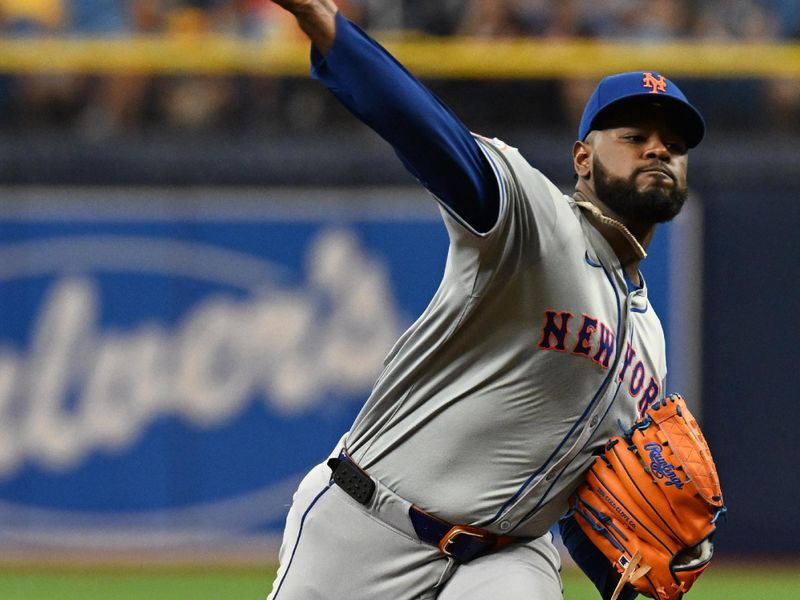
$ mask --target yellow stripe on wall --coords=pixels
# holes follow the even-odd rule
[[[486,40],[422,38],[398,42],[386,37],[384,44],[419,77],[438,78],[515,79],[520,78],[595,77],[611,72],[652,69],[665,72],[671,77],[723,78],[744,77],[771,77],[800,78],[800,44],[669,43],[665,44],[599,42],[582,40],[545,41],[541,40]],[[157,74],[184,73],[222,75],[238,73],[267,76],[306,76],[309,69],[308,44],[301,42],[255,42],[229,37],[212,37],[103,39],[0,39],[0,73],[47,73],[60,72],[93,73],[131,72]]]

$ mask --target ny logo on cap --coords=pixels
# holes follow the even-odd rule
[[[655,77],[651,72],[645,72],[643,75],[643,87],[651,89],[650,93],[657,94],[660,92],[666,92],[667,88],[667,81],[663,76]]]

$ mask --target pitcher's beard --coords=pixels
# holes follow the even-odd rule
[[[627,179],[610,176],[595,156],[593,160],[593,168],[595,189],[598,199],[625,221],[630,221],[650,223],[663,223],[671,220],[678,215],[688,197],[688,188],[675,185],[669,189],[654,186],[640,192],[636,186],[636,178],[641,171],[636,171]]]

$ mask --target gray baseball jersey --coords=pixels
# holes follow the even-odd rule
[[[574,203],[511,148],[501,142],[476,138],[493,167],[501,189],[500,217],[492,230],[482,235],[442,208],[451,243],[443,280],[427,310],[393,347],[372,393],[349,432],[331,456],[345,445],[353,459],[374,478],[377,490],[365,506],[330,481],[331,470],[322,462],[300,484],[289,514],[280,553],[280,568],[269,600],[308,600],[390,598],[397,600],[480,600],[489,594],[513,600],[561,598],[560,560],[547,531],[566,510],[566,501],[591,460],[591,452],[619,430],[618,420],[627,427],[647,404],[662,397],[666,370],[663,331],[643,288],[631,289],[612,249]],[[477,525],[496,532],[532,538],[459,566],[433,546],[420,542],[408,514],[412,503],[453,523]]]
[[[574,490],[591,459],[591,452],[634,420],[646,405],[662,397],[666,373],[665,344],[660,322],[649,304],[645,287],[630,286],[612,248],[572,201],[522,158],[518,151],[497,140],[476,138],[490,161],[501,185],[500,217],[491,231],[482,235],[442,208],[451,242],[443,280],[428,308],[391,350],[374,390],[352,427],[347,446],[356,462],[390,489],[424,509],[453,522],[478,525],[499,533],[536,536],[545,533],[566,510],[566,498]]]

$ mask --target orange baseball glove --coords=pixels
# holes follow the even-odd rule
[[[709,564],[713,553],[712,539],[718,518],[726,512],[715,466],[705,438],[681,396],[672,395],[650,407],[630,430],[609,440],[602,455],[598,456],[587,473],[585,481],[571,500],[578,525],[623,576],[612,598],[616,599],[625,584],[630,583],[638,592],[659,600],[679,600]]]

